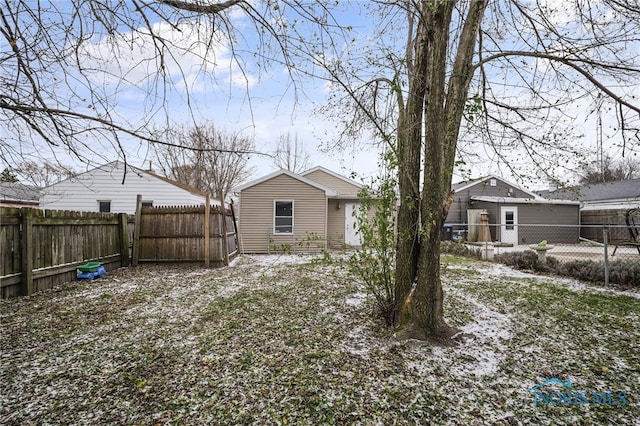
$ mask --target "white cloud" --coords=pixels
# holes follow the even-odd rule
[[[102,39],[83,44],[81,49],[82,65],[91,79],[107,88],[122,88],[128,86],[141,90],[152,90],[167,81],[178,91],[196,93],[209,87],[205,80],[219,82],[219,86],[246,87],[255,84],[255,78],[241,70],[232,53],[229,40],[219,32],[202,22],[192,21],[184,21],[174,26],[165,22],[153,24],[151,30],[155,36],[155,39],[147,28],[103,37]]]

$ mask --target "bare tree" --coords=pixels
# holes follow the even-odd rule
[[[309,168],[310,159],[309,154],[305,149],[303,143],[299,141],[297,133],[295,135],[292,140],[291,134],[287,132],[281,135],[274,155],[273,162],[276,167],[296,173],[303,172]]]
[[[251,170],[248,166],[248,157],[245,153],[252,151],[253,145],[251,140],[237,133],[226,133],[211,124],[203,124],[188,130],[178,128],[167,132],[164,139],[172,141],[171,145],[162,144],[156,147],[156,159],[161,169],[166,176],[204,192],[215,196],[220,201],[222,214],[221,218],[222,222],[224,263],[229,264],[227,232],[226,199],[232,188],[242,182],[251,174]]]
[[[199,105],[193,94],[195,81],[219,90],[220,97],[230,96],[229,87],[241,86],[244,76],[244,90],[273,61],[283,65],[292,76],[297,72],[286,53],[289,48],[279,40],[279,35],[286,31],[284,15],[292,12],[285,0],[280,7],[271,7],[270,2],[251,2],[232,0],[204,4],[194,1],[161,0],[42,2],[23,0],[4,0],[0,13],[0,125],[3,129],[0,160],[8,165],[22,161],[27,156],[42,158],[70,155],[84,164],[109,162],[116,156],[126,161],[132,150],[145,150],[147,142],[166,144],[171,142],[158,138],[152,129],[175,126],[176,112],[181,111],[180,122],[200,122]],[[225,68],[225,80],[218,80],[216,69]],[[257,57],[260,67],[244,60],[245,55],[253,61]]]
[[[203,192],[211,194],[224,201],[233,187],[241,183],[251,174],[251,170],[248,166],[249,155],[243,153],[253,151],[253,141],[237,133],[228,133],[216,127],[212,124],[202,124],[191,129],[175,128],[164,133],[163,139],[172,141],[172,145],[155,145],[155,159],[163,174],[179,182],[186,184]]]
[[[15,173],[22,177],[24,181],[28,182],[36,187],[43,188],[59,181],[75,176],[78,172],[72,168],[56,164],[50,161],[45,160],[40,162],[30,161],[25,161],[18,164],[13,169]]]
[[[640,59],[636,53],[640,47],[640,10],[634,2],[606,0],[598,2],[529,2],[517,0],[493,1],[486,0],[466,1],[408,0],[376,3],[377,33],[360,44],[354,39],[348,49],[331,49],[334,39],[322,49],[315,47],[307,51],[308,57],[327,72],[334,88],[333,115],[346,125],[344,136],[373,132],[393,150],[397,160],[400,197],[396,260],[396,301],[395,324],[400,335],[422,338],[445,338],[453,332],[444,319],[439,260],[439,235],[451,203],[451,180],[460,149],[465,140],[480,141],[516,173],[518,163],[547,172],[573,164],[583,154],[574,126],[578,118],[587,120],[606,99],[617,122],[623,151],[639,150],[640,106],[632,94],[640,76]]]
[[[594,163],[589,163],[582,172],[579,173],[581,184],[594,184],[599,183],[634,179],[640,177],[640,162],[636,159],[628,157],[615,161],[608,155],[604,155],[601,161]]]

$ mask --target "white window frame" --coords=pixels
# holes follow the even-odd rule
[[[278,199],[273,199],[273,226],[272,230],[274,235],[293,235],[295,227],[294,221],[295,211],[295,204],[294,200]],[[288,216],[276,216],[276,203],[291,203],[291,232],[278,232],[276,229],[276,217],[290,217]]]

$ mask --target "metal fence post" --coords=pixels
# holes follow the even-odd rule
[[[609,232],[608,225],[605,224],[603,228],[604,255],[604,270],[605,286],[609,286],[609,269],[608,246],[608,234]]]

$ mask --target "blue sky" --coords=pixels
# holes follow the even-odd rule
[[[187,124],[208,120],[228,132],[240,132],[254,139],[256,151],[272,152],[280,135],[287,132],[298,136],[311,156],[312,166],[321,165],[347,175],[353,172],[365,177],[377,174],[377,153],[375,148],[361,144],[341,151],[325,152],[320,148],[336,140],[338,123],[317,111],[324,104],[329,93],[327,84],[323,80],[303,79],[292,85],[287,69],[279,63],[264,67],[252,55],[251,47],[256,40],[256,30],[245,15],[232,11],[229,17],[239,30],[239,39],[234,48],[241,49],[242,65],[232,60],[230,46],[223,38],[214,41],[213,49],[206,51],[194,41],[197,35],[186,20],[175,29],[165,23],[153,22],[154,28],[178,47],[189,51],[172,51],[174,57],[165,63],[167,74],[175,85],[167,87],[165,108],[148,92],[156,89],[157,62],[153,60],[141,61],[141,58],[150,58],[151,46],[142,35],[123,32],[117,44],[117,55],[113,56],[113,46],[106,37],[94,37],[85,48],[86,59],[83,66],[96,69],[90,76],[91,83],[107,94],[115,106],[113,111],[117,120],[137,125],[144,115],[151,116],[160,128],[165,123],[164,114],[173,122]],[[356,40],[351,47],[352,51],[336,45],[336,51],[348,54],[359,53],[356,46],[366,46],[375,27],[362,9],[369,2],[340,2],[344,10],[336,15],[339,20],[353,26]],[[510,179],[510,173],[504,165],[497,162],[494,155],[477,143],[470,148],[480,156],[468,166],[473,177],[492,173]],[[124,138],[127,160],[137,166],[147,167],[151,159],[145,142]],[[94,151],[90,157],[90,167],[114,160],[114,141],[107,138],[90,141]],[[33,147],[26,144],[21,147],[27,159],[43,156],[56,157],[62,162],[71,161],[63,150],[44,149],[36,143]],[[596,140],[597,123],[591,118],[571,122],[577,133],[585,134],[587,142]],[[269,158],[253,154],[250,161],[256,176],[268,173],[275,168]],[[524,173],[536,178],[536,170],[524,160],[514,156],[512,162],[520,166]],[[577,103],[566,109],[569,117],[580,117],[587,104]],[[613,116],[604,116],[604,127],[606,135],[615,135]],[[556,17],[560,22],[571,23],[571,16],[561,14]],[[75,106],[92,112],[90,99],[85,104],[79,103]],[[208,33],[205,25],[199,35],[216,37],[216,33]],[[517,90],[509,87],[504,93],[517,97]],[[1,40],[0,47],[3,51],[9,47]],[[83,89],[79,86],[79,98],[83,97]],[[187,90],[191,109],[187,109]],[[63,8],[65,2],[53,2]],[[546,4],[562,3],[546,0]],[[457,175],[453,180],[460,180],[463,176]],[[561,119],[554,116],[550,121]],[[640,95],[637,85],[634,90]]]

